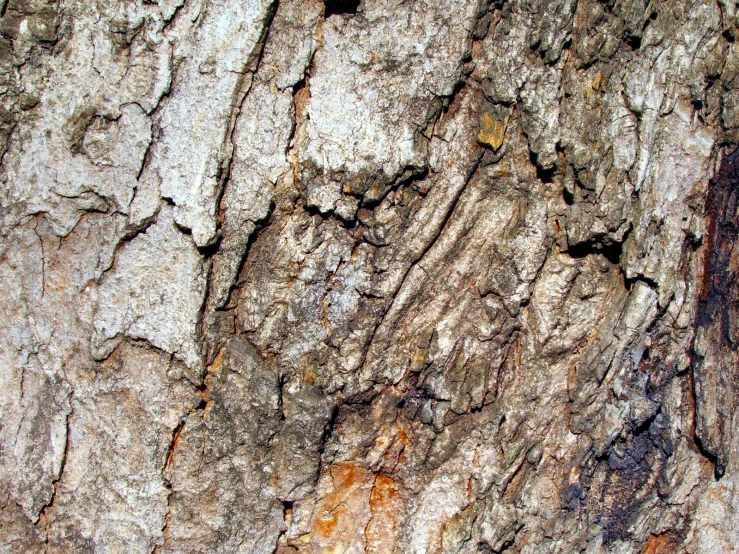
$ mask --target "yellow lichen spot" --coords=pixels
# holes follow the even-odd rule
[[[314,384],[315,378],[315,374],[312,368],[307,368],[304,374],[304,379],[305,383],[311,386]]]
[[[600,91],[604,83],[604,77],[602,73],[603,72],[598,72],[592,82],[592,89],[595,91]]]
[[[425,365],[428,359],[428,349],[416,348],[414,352],[411,357],[411,371],[420,371]]]
[[[224,358],[225,348],[222,348],[218,353],[215,358],[212,365],[209,369],[209,372],[218,372],[222,367]]]
[[[479,142],[490,146],[494,150],[498,150],[502,145],[504,141],[506,129],[509,117],[505,117],[502,121],[494,118],[489,112],[483,111],[480,117],[478,139]]]

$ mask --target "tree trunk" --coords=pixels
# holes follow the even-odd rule
[[[0,253],[0,551],[74,553],[635,553],[650,554],[739,552],[739,280],[739,52],[734,0],[2,0],[0,4],[0,142],[2,185]]]

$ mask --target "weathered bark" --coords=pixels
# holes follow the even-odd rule
[[[736,410],[739,387],[739,53],[735,2],[728,0],[360,0],[3,0],[0,21],[0,170],[3,182],[0,239],[0,552],[489,553],[710,553],[739,551],[739,436]]]

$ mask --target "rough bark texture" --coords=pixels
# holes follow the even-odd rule
[[[630,553],[739,552],[739,152],[739,46],[735,0],[0,0],[0,257],[0,551],[66,553]]]

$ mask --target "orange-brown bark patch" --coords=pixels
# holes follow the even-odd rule
[[[397,535],[404,502],[402,496],[403,484],[384,474],[380,474],[376,477],[374,485],[370,495],[370,505],[371,519],[365,531],[366,543],[366,553],[371,554],[378,554],[393,551]]]
[[[641,553],[642,554],[666,554],[674,552],[675,543],[670,538],[668,535],[650,535]]]

